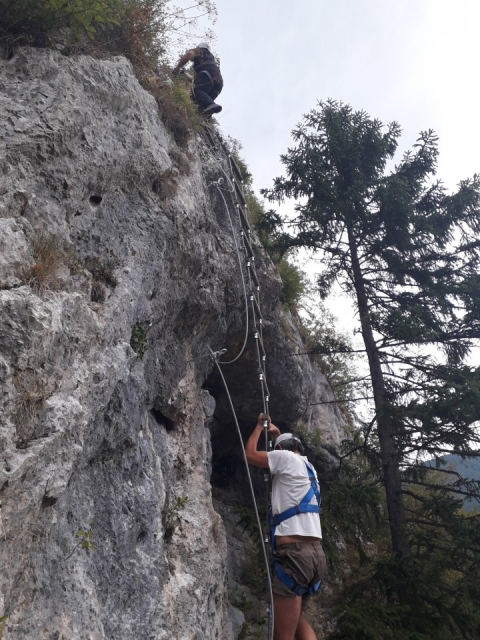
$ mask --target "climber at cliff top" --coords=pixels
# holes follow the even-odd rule
[[[223,79],[218,64],[210,50],[209,46],[206,42],[202,42],[194,49],[188,50],[180,59],[173,71],[175,75],[179,73],[181,68],[192,60],[195,74],[193,78],[188,74],[186,74],[187,78],[194,82],[192,91],[194,100],[199,106],[199,110],[202,115],[209,115],[220,112],[223,107],[215,103],[215,100],[222,90],[223,86]]]
[[[290,433],[281,434],[278,428],[268,420],[268,431],[274,439],[274,451],[257,451],[257,444],[263,429],[264,416],[260,413],[255,427],[246,444],[245,450],[248,462],[256,467],[269,468],[274,477],[272,488],[272,515],[271,519],[273,556],[272,581],[274,616],[274,640],[316,640],[316,634],[301,613],[307,596],[315,592],[319,587],[326,574],[326,562],[323,547],[319,512],[320,496],[316,471],[303,454],[303,445],[297,437]]]

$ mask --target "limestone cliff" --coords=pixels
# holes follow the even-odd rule
[[[208,356],[207,345],[235,355],[243,339],[245,313],[242,285],[228,213],[215,182],[226,168],[222,150],[210,148],[200,133],[191,141],[188,154],[179,149],[162,123],[155,99],[140,87],[126,59],[98,60],[87,57],[65,57],[53,51],[20,49],[11,60],[0,60],[0,377],[1,381],[0,470],[1,527],[0,546],[0,615],[7,614],[3,640],[192,640],[237,638],[243,617],[229,602],[229,592],[240,583],[244,548],[224,531],[236,522],[227,504],[212,501],[212,468],[241,484],[243,475],[238,439],[222,388]],[[334,404],[312,405],[333,398],[324,376],[307,358],[292,355],[304,350],[295,322],[279,302],[280,280],[260,244],[255,241],[263,297],[272,416],[282,425],[299,422],[311,431],[320,431],[326,448],[336,446],[344,424]],[[225,370],[244,435],[248,433],[261,407],[252,344],[239,361]]]

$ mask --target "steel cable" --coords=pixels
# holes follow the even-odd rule
[[[230,365],[237,361],[244,352],[247,344],[249,327],[248,295],[239,247],[236,236],[235,229],[227,202],[220,185],[222,178],[208,186],[215,185],[223,200],[230,224],[241,275],[245,301],[246,328],[244,341],[241,349],[235,358],[229,361],[220,361],[219,358],[222,352],[213,352],[208,344],[207,347],[221,377],[230,405],[240,441],[255,512],[267,574],[269,595],[268,614],[268,640],[273,640],[274,622],[273,597],[272,584],[270,572],[270,564],[263,536],[263,532],[244,446],[236,414],[228,387],[220,365]],[[269,446],[268,430],[269,408],[269,398],[264,391],[269,389],[266,382],[266,374],[264,366],[266,356],[260,354],[260,344],[258,340],[262,340],[262,322],[261,315],[257,327],[256,301],[260,314],[260,299],[254,301],[255,294],[250,269],[255,270],[253,254],[251,255],[247,267],[247,274],[251,291],[252,313],[255,329],[256,348],[258,361],[260,384],[261,388],[264,414],[266,418],[264,422],[265,448],[268,453]],[[209,152],[219,166],[226,178],[230,188],[227,192],[235,194],[235,185],[208,147]],[[270,499],[269,474],[265,474],[267,499],[267,526],[269,521],[269,505]],[[247,255],[249,254],[247,243],[244,232],[242,231],[244,249]],[[232,160],[229,156],[228,161],[233,175]],[[264,354],[263,341],[262,348]]]
[[[261,546],[266,568],[269,591],[270,602],[269,609],[269,632],[269,640],[273,639],[274,616],[273,605],[273,598],[272,583],[270,573],[270,565],[263,537],[263,531],[255,496],[248,462],[238,421],[231,396],[219,362],[214,351],[207,345],[208,348],[220,375],[227,395],[234,420],[241,445],[242,452],[246,468],[248,481],[251,493],[257,524],[260,534]]]
[[[248,339],[249,324],[248,303],[248,298],[242,264],[240,253],[240,249],[237,242],[234,226],[226,200],[221,189],[217,184],[217,188],[224,202],[228,214],[237,255],[244,293],[246,325],[244,341],[240,351],[235,358],[229,361],[222,361],[222,364],[232,364],[239,359],[245,350]]]

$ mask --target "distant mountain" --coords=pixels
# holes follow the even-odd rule
[[[448,466],[453,463],[455,466],[455,470],[459,473],[464,477],[480,480],[480,458],[475,458],[463,459],[459,456],[450,454],[443,457]]]
[[[449,454],[443,457],[447,466],[454,465],[454,469],[464,478],[467,479],[480,480],[480,457],[476,458],[463,459],[457,455]],[[469,511],[476,507],[480,512],[480,501],[473,499],[465,499],[465,508]],[[430,466],[434,466],[434,461],[426,463]]]

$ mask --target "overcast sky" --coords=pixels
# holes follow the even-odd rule
[[[478,85],[480,54],[480,1],[471,0],[216,0],[218,19],[214,27],[217,37],[214,47],[220,57],[225,86],[219,101],[225,109],[217,117],[224,131],[239,139],[244,148],[244,156],[254,175],[256,187],[268,187],[281,170],[279,157],[291,143],[290,131],[318,101],[331,98],[351,104],[354,109],[362,109],[385,122],[398,121],[403,128],[402,149],[410,148],[421,130],[432,128],[440,135],[439,176],[452,188],[462,179],[480,171],[478,114],[480,103]]]
[[[225,87],[218,100],[224,110],[216,116],[224,132],[238,139],[243,145],[242,153],[254,176],[254,188],[271,187],[273,178],[283,171],[278,157],[292,144],[291,131],[306,112],[315,107],[318,100],[330,98],[348,103],[387,123],[396,120],[402,127],[401,152],[412,147],[420,131],[431,128],[438,133],[440,153],[438,175],[451,190],[462,180],[480,171],[480,128],[478,124],[480,102],[478,86],[480,54],[480,0],[216,0],[218,19],[213,28],[217,37],[212,47],[220,58]],[[198,44],[198,39],[192,38],[192,45]]]

